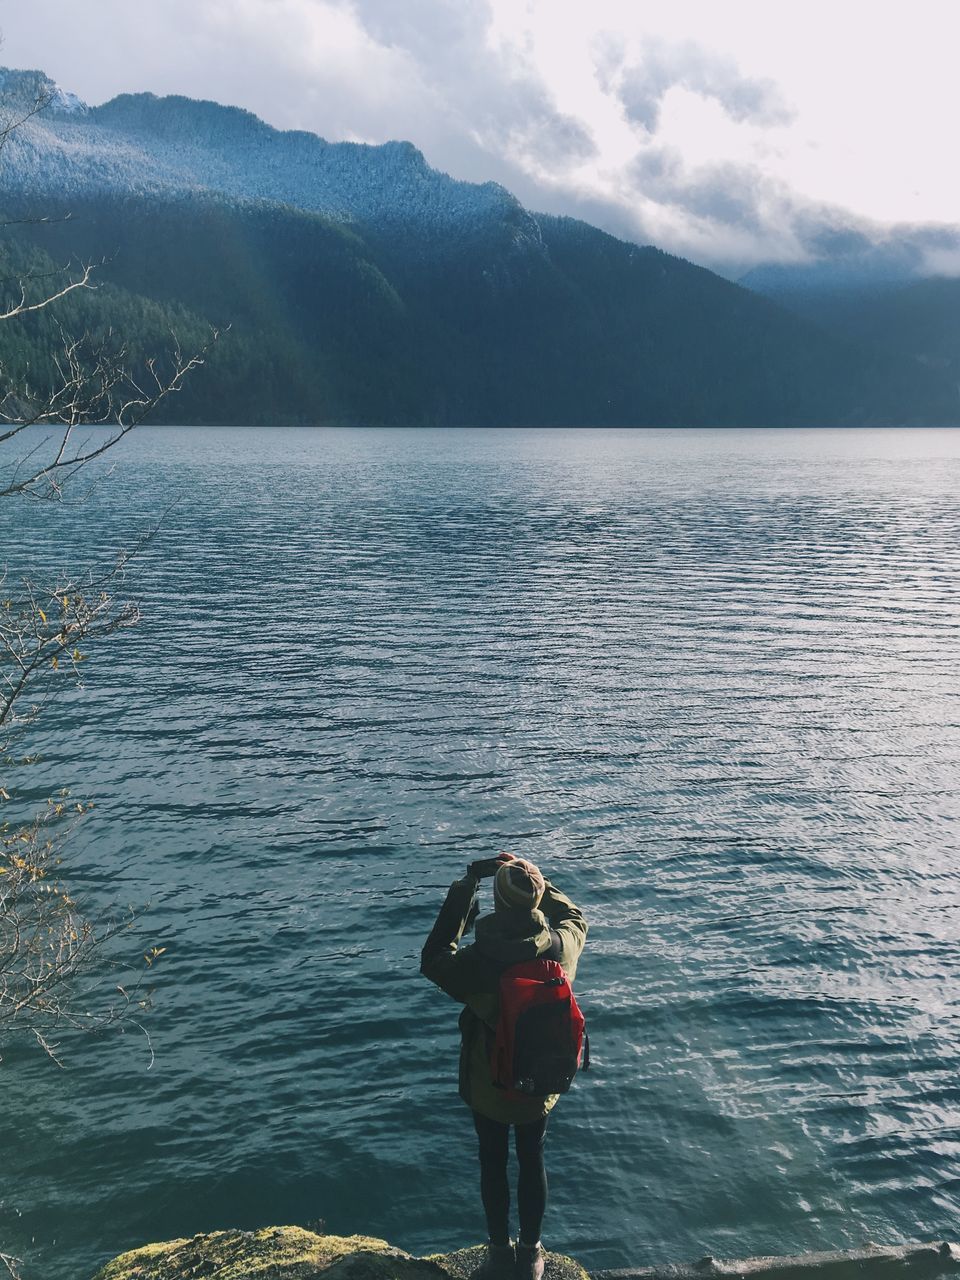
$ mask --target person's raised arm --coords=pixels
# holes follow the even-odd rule
[[[560,947],[559,961],[571,979],[575,973],[577,961],[583,949],[588,931],[588,926],[582,911],[547,879],[544,892],[539,905],[547,921],[550,931],[558,936]]]
[[[509,860],[510,855],[501,855],[497,858],[475,861],[468,866],[465,876],[453,882],[421,953],[420,972],[455,999],[463,1000],[468,993],[461,992],[457,979],[457,955],[460,942],[478,914],[477,892],[480,879],[494,875],[503,861]]]

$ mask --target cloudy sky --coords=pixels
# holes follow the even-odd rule
[[[88,0],[0,0],[1,63],[40,69],[93,105],[124,91],[179,93],[247,107],[278,128],[307,128],[331,140],[411,139],[434,165],[460,178],[501,181],[533,209],[576,214],[612,231],[732,272],[760,261],[806,261],[899,234],[918,235],[930,269],[960,273],[957,240],[935,229],[960,223],[954,135],[960,116],[960,0],[565,0]]]

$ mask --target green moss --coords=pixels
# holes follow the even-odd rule
[[[447,1275],[456,1280],[467,1280],[474,1275],[483,1260],[485,1252],[485,1246],[474,1246],[443,1255],[431,1255],[423,1260],[439,1265]],[[545,1280],[590,1280],[589,1275],[581,1265],[571,1258],[564,1255],[546,1252]]]
[[[323,1275],[324,1280],[452,1280],[468,1280],[483,1258],[482,1246],[418,1259],[376,1237],[319,1235],[298,1227],[273,1227],[254,1232],[226,1231],[144,1246],[124,1254],[107,1264],[93,1280],[315,1280]],[[588,1280],[587,1274],[576,1262],[561,1255],[547,1254],[547,1280]]]
[[[207,1280],[308,1280],[325,1272],[344,1257],[358,1252],[382,1258],[396,1253],[387,1242],[367,1236],[343,1237],[317,1234],[297,1227],[273,1227],[254,1232],[226,1231],[144,1246],[117,1257],[98,1273],[95,1280]]]
[[[129,1274],[134,1275],[160,1261],[187,1241],[181,1239],[158,1244],[151,1244],[125,1254],[111,1261],[97,1276],[94,1280],[117,1280]]]

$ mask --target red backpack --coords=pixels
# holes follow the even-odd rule
[[[558,961],[538,959],[511,966],[500,975],[499,1017],[491,1053],[492,1082],[512,1099],[568,1092],[583,1057],[583,1069],[589,1068],[589,1041],[585,1033],[585,1021],[566,976]]]

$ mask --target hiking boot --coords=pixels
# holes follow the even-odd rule
[[[487,1243],[485,1257],[477,1273],[481,1280],[512,1280],[515,1263],[515,1253],[514,1246],[512,1242],[503,1246]]]
[[[544,1251],[540,1242],[530,1247],[518,1241],[516,1252],[516,1262],[514,1272],[515,1280],[542,1280],[545,1266],[545,1258]]]

